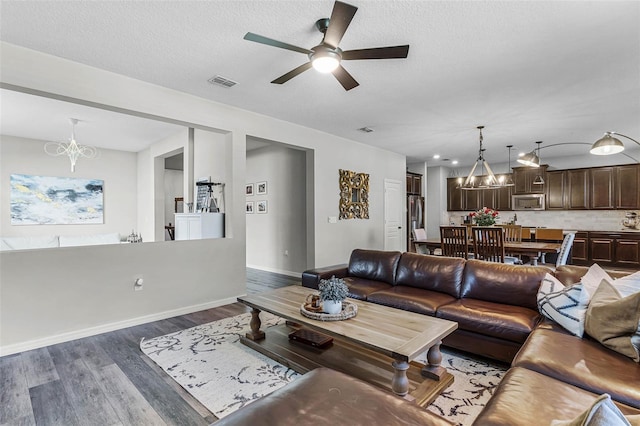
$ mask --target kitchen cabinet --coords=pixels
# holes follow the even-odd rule
[[[548,171],[546,174],[545,184],[546,188],[546,210],[562,210],[566,208],[566,171],[562,170],[557,171]]]
[[[587,265],[589,260],[588,243],[589,239],[588,232],[577,232],[575,236],[571,251],[571,263],[578,265]]]
[[[589,180],[589,203],[590,209],[615,209],[616,207],[614,199],[615,192],[614,187],[615,167],[600,167],[589,170],[590,179]]]
[[[589,184],[589,169],[566,170],[567,192],[567,209],[589,209],[589,194],[588,190]]]
[[[463,194],[464,204],[465,210],[470,211],[474,211],[479,209],[483,207],[483,194],[484,190],[460,190]]]
[[[501,212],[504,211],[511,211],[512,209],[511,205],[512,186],[502,187],[495,189],[491,189],[483,190],[483,206],[491,208],[496,209]]]
[[[422,175],[410,172],[407,172],[406,177],[406,189],[407,195],[422,195]]]
[[[542,165],[538,168],[526,167],[513,167],[513,175],[514,185],[513,194],[520,194],[543,193],[545,192],[545,185],[537,185],[533,183],[537,176],[541,176],[546,182],[546,173],[547,165]]]
[[[572,250],[572,263],[578,265],[590,265],[594,263],[598,263],[602,266],[631,268],[640,268],[640,233],[630,232],[619,232],[581,231],[576,234]]]
[[[640,209],[640,164],[634,164],[636,165],[616,166],[616,209]]]
[[[175,240],[190,240],[212,238],[224,238],[224,213],[177,213],[175,216]]]
[[[461,211],[465,210],[463,195],[463,191],[457,187],[463,182],[464,178],[447,178],[447,211]]]

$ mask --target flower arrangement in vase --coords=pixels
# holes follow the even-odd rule
[[[343,279],[332,276],[329,280],[322,279],[319,284],[320,298],[323,303],[323,312],[331,314],[336,314],[342,312],[342,302],[348,295],[348,288]]]
[[[485,207],[475,212],[471,212],[469,215],[475,222],[477,226],[489,226],[494,225],[499,217],[499,211]]]

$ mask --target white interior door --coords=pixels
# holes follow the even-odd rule
[[[384,239],[384,250],[391,251],[404,251],[405,245],[403,227],[403,222],[405,209],[404,194],[402,190],[402,182],[390,179],[385,179],[384,182]]]

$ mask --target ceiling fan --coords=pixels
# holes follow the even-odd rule
[[[262,36],[249,32],[243,37],[247,40],[297,52],[307,54],[310,61],[271,81],[275,84],[282,84],[286,82],[312,67],[321,72],[327,73],[331,72],[347,91],[356,87],[360,84],[339,64],[343,60],[387,59],[396,58],[407,58],[409,45],[395,46],[342,51],[338,46],[358,8],[336,0],[330,17],[318,20],[315,24],[317,29],[324,34],[322,42],[318,45],[309,49],[299,47]]]

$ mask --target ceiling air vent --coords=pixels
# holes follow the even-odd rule
[[[226,78],[219,75],[216,75],[208,80],[208,82],[214,85],[216,85],[228,88],[232,87],[238,83],[234,81]]]
[[[372,128],[368,127],[363,127],[358,129],[356,129],[362,132],[369,133],[373,132],[374,130]]]

